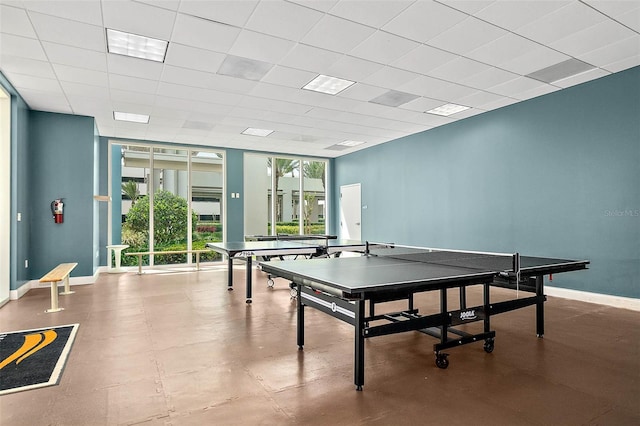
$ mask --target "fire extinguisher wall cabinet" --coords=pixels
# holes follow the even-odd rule
[[[55,200],[51,202],[51,211],[53,216],[54,222],[54,223],[58,224],[62,224],[63,222],[63,210],[64,204],[62,200],[64,200],[61,198],[59,199],[55,199]]]

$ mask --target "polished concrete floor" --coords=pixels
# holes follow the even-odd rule
[[[640,313],[550,297],[546,305],[546,334],[542,340],[535,337],[535,313],[532,307],[494,317],[491,325],[497,334],[494,353],[486,354],[480,342],[449,350],[449,369],[436,368],[432,348],[434,338],[415,332],[372,338],[366,341],[365,391],[357,392],[353,385],[353,328],[311,308],[306,310],[306,343],[304,351],[297,351],[295,326],[296,312],[286,281],[278,280],[274,289],[267,289],[265,274],[254,270],[254,304],[245,304],[242,266],[235,267],[236,291],[226,291],[226,270],[222,265],[194,273],[101,274],[95,285],[74,286],[75,294],[59,297],[64,311],[53,314],[43,313],[49,305],[49,289],[32,289],[25,296],[0,308],[0,332],[80,323],[78,334],[59,385],[0,397],[0,425],[95,425],[128,424],[161,425],[472,425],[640,425]],[[422,294],[416,302],[425,312],[438,306],[437,294]],[[506,297],[508,290],[494,289],[494,301]]]

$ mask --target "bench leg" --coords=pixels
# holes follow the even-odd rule
[[[75,291],[71,291],[70,288],[69,279],[69,275],[67,275],[64,280],[64,291],[59,294],[63,295],[67,295],[75,293]]]
[[[46,310],[45,312],[48,313],[58,312],[63,310],[63,308],[60,308],[58,302],[58,293],[57,282],[51,282],[51,309]]]
[[[142,255],[138,255],[138,275],[141,275],[142,273]]]
[[[200,269],[200,253],[198,252],[196,252],[196,270],[199,271]]]

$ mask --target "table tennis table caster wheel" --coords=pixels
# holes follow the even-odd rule
[[[290,295],[291,299],[296,299],[298,296],[298,292],[296,284],[290,283],[289,288],[290,286]]]
[[[484,347],[483,347],[485,352],[487,353],[491,353],[493,352],[495,343],[493,338],[492,338],[485,340]]]
[[[246,302],[246,304],[251,304],[252,303],[252,299],[247,299]]]
[[[437,353],[435,362],[437,367],[441,369],[445,369],[449,366],[448,355],[450,354],[442,353]]]
[[[268,278],[267,282],[268,288],[274,288],[274,286],[275,284],[273,279],[272,278]]]

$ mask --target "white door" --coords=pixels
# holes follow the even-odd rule
[[[357,240],[361,240],[361,187],[359,183],[357,184],[345,185],[340,187],[340,238]]]

